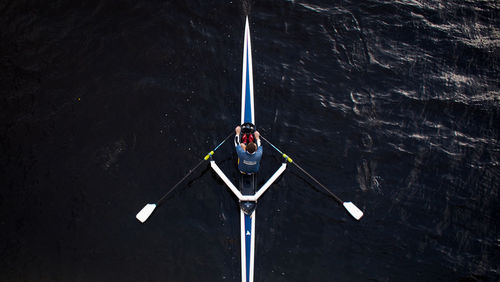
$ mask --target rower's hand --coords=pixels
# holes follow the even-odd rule
[[[260,139],[260,134],[257,130],[256,132],[255,130],[254,135],[257,140]]]
[[[241,127],[239,126],[238,125],[235,129],[236,136],[237,135],[239,135],[241,131]]]

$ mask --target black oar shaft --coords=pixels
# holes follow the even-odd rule
[[[187,178],[205,161],[209,159],[220,146],[229,138],[235,133],[231,132],[228,136],[211,151],[201,160],[200,161],[196,166],[189,170],[189,172],[180,180],[166,193],[155,203],[158,207],[168,195],[173,191]]]
[[[277,151],[281,154],[283,158],[284,158],[289,162],[293,164],[301,171],[307,176],[315,182],[318,186],[322,188],[334,198],[339,204],[343,204],[343,201],[337,196],[329,190],[326,186],[321,183],[310,174],[306,171],[289,157],[280,150],[265,138],[263,136],[259,136],[270,145]]]
[[[343,202],[339,197],[334,194],[325,186],[316,179],[306,171],[300,166],[297,163],[293,162],[294,165],[306,175],[313,180],[316,184],[322,188],[327,192],[340,204],[344,203]]]
[[[188,177],[206,160],[203,159],[193,168],[180,180],[166,193],[156,202],[157,206],[159,206],[168,195],[176,188]]]

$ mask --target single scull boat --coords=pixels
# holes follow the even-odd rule
[[[278,149],[278,148],[261,136],[268,144],[281,154],[284,159],[283,163],[261,188],[256,191],[255,182],[255,174],[249,175],[241,174],[239,184],[239,189],[234,185],[222,171],[213,159],[214,152],[227,140],[235,133],[231,133],[219,144],[202,159],[197,165],[154,204],[147,204],[135,217],[143,223],[151,215],[155,208],[161,204],[165,198],[205,161],[209,160],[211,167],[239,200],[240,204],[241,246],[241,272],[242,282],[254,282],[255,233],[256,214],[255,209],[257,201],[285,170],[288,162],[295,165],[300,170],[325,190],[349,212],[354,218],[358,220],[363,216],[363,212],[350,202],[344,202],[313,177],[289,157]],[[252,133],[255,129],[254,95],[252,68],[252,59],[250,33],[248,17],[247,16],[245,26],[243,60],[242,85],[241,124],[246,126]]]

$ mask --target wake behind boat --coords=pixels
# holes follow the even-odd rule
[[[160,205],[169,194],[174,190],[192,173],[205,161],[209,161],[211,167],[223,181],[235,196],[238,198],[240,207],[241,243],[241,276],[242,282],[254,282],[255,240],[256,210],[256,202],[278,178],[285,170],[288,164],[292,164],[316,183],[320,187],[326,191],[338,202],[358,221],[364,214],[352,202],[344,202],[284,153],[262,136],[260,137],[264,140],[283,157],[283,162],[276,171],[265,183],[260,189],[256,190],[256,174],[241,174],[239,181],[239,189],[235,186],[218,166],[213,158],[215,151],[231,137],[235,133],[231,133],[219,144],[202,159],[197,165],[154,204],[148,204],[135,216],[138,220],[144,223],[152,213],[156,207]],[[247,134],[252,135],[255,131],[254,91],[253,84],[252,59],[250,33],[248,17],[247,16],[245,24],[243,58],[241,108],[241,120],[242,134]]]

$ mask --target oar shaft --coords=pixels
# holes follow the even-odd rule
[[[343,204],[343,201],[337,196],[329,190],[326,186],[321,183],[299,165],[295,162],[288,156],[285,154],[270,142],[264,137],[260,135],[260,139],[261,138],[265,141],[277,151],[289,162],[293,164],[301,171],[311,179],[319,186],[322,188],[334,198],[339,204]]]
[[[203,159],[193,168],[180,180],[166,193],[157,201],[156,205],[159,206],[168,195],[174,190],[187,178],[206,160]]]
[[[282,155],[283,155],[283,152],[281,151],[275,146],[264,137],[262,136],[259,137],[261,138],[265,141],[277,151]]]
[[[201,160],[200,161],[196,166],[189,170],[189,172],[180,180],[166,193],[156,202],[156,205],[159,206],[169,194],[173,191],[187,178],[205,161],[209,159],[220,146],[228,140],[234,133],[232,131],[228,136],[211,151]]]
[[[315,178],[306,171],[300,166],[297,163],[293,162],[294,165],[306,175],[311,179],[319,186],[322,188],[332,196],[339,204],[343,204],[343,201],[337,196],[333,193],[325,186],[321,183]]]

